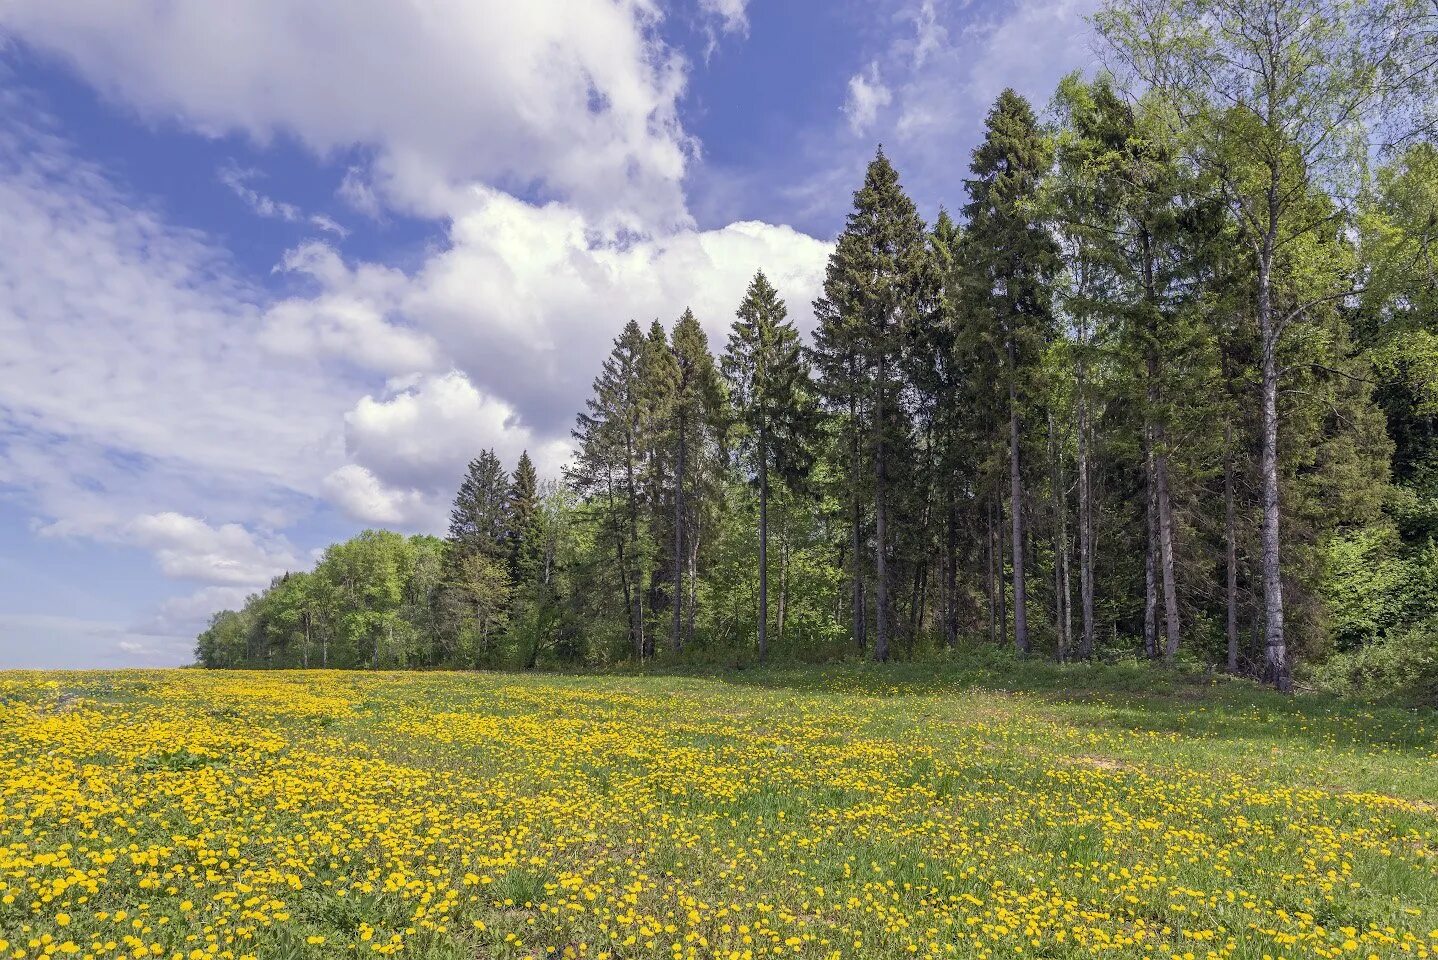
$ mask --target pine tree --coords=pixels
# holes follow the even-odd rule
[[[967,187],[970,199],[964,209],[967,225],[963,246],[963,272],[972,292],[968,302],[991,327],[990,338],[1000,347],[1003,387],[1007,395],[1012,567],[1015,647],[1023,654],[1031,649],[1027,617],[1025,502],[1022,446],[1026,407],[1031,399],[1039,354],[1052,329],[1051,288],[1058,253],[1037,209],[1040,181],[1049,164],[1049,149],[1026,100],[1010,89],[1002,92],[987,117],[985,141],[974,151]]]
[[[751,281],[732,327],[722,365],[734,407],[736,434],[742,466],[758,490],[759,582],[757,649],[760,663],[768,657],[768,515],[771,481],[776,481],[790,492],[801,488],[812,466],[817,414],[806,361],[797,328],[788,320],[786,306],[761,270]]]
[[[858,471],[867,459],[874,520],[875,606],[875,658],[882,661],[890,657],[891,580],[890,481],[892,452],[909,437],[908,411],[903,406],[902,354],[906,338],[923,320],[925,304],[921,296],[927,265],[925,226],[900,185],[897,173],[881,149],[871,163],[826,270],[824,296],[813,305],[820,325],[815,337],[814,357],[824,395],[834,410],[847,417],[851,452],[847,482],[853,511],[855,636],[862,636],[863,601],[858,571],[859,531],[864,482]]]

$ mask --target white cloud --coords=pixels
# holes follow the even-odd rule
[[[335,194],[353,209],[374,219],[380,219],[382,213],[380,201],[373,187],[368,180],[362,168],[352,165],[346,172]]]
[[[358,391],[339,374],[326,375],[307,357],[275,357],[255,348],[262,295],[237,278],[225,254],[198,234],[167,226],[159,214],[116,189],[98,168],[74,158],[66,143],[30,124],[34,111],[13,94],[0,98],[0,285],[0,435],[0,482],[26,492],[38,513],[53,521],[51,533],[81,533],[112,528],[135,514],[162,509],[230,514],[240,501],[245,512],[279,508],[313,491],[342,457],[340,417]]]
[[[806,328],[830,246],[788,227],[748,221],[697,231],[686,214],[681,180],[692,148],[673,111],[684,80],[680,60],[657,39],[658,7],[647,0],[544,0],[526,5],[464,4],[426,14],[391,4],[323,5],[265,0],[226,11],[205,5],[160,5],[123,13],[100,1],[59,5],[21,0],[0,7],[0,31],[63,57],[98,88],[149,117],[172,117],[208,134],[290,135],[347,169],[337,195],[353,209],[382,220],[387,207],[444,220],[447,237],[404,266],[350,259],[318,240],[290,249],[275,267],[287,294],[277,299],[248,280],[210,237],[177,228],[50,132],[54,127],[13,91],[0,98],[0,438],[0,483],[20,493],[44,535],[99,538],[149,549],[166,576],[207,585],[163,604],[139,630],[93,627],[113,649],[192,629],[212,606],[228,606],[310,552],[279,533],[326,502],[361,522],[414,530],[440,530],[466,460],[492,445],[510,465],[524,448],[550,476],[568,456],[568,429],[613,338],[628,319],[672,321],[690,305],[719,349],[754,270],[764,269]],[[222,170],[223,181],[257,214],[334,232],[334,222],[263,194],[253,170]],[[744,2],[705,0],[704,12],[729,33],[746,27]]]
[[[443,530],[449,502],[462,477],[466,464],[482,449],[493,449],[510,467],[526,449],[542,473],[556,477],[571,452],[567,439],[542,439],[521,423],[514,408],[476,388],[463,373],[452,371],[443,375],[425,377],[381,399],[366,395],[346,417],[346,449],[353,462],[337,470],[326,481],[329,493],[349,514],[364,522],[416,527],[436,532]]]
[[[276,200],[254,189],[250,183],[261,175],[257,170],[245,169],[229,164],[219,170],[217,178],[259,216],[270,219],[278,219],[291,223],[306,223],[323,231],[334,234],[342,239],[348,235],[348,231],[331,218],[323,214],[306,214],[298,207],[293,204]]]
[[[298,564],[293,550],[281,537],[259,537],[241,524],[229,523],[213,526],[198,518],[173,512],[142,515],[129,522],[123,530],[124,536],[133,543],[153,550],[164,573],[173,578],[228,585],[264,585],[271,578]]]
[[[589,222],[576,210],[560,204],[532,206],[495,190],[475,188],[450,225],[449,242],[409,277],[365,263],[351,269],[326,254],[311,273],[322,289],[308,301],[288,301],[287,308],[298,314],[327,302],[342,302],[367,315],[395,317],[438,344],[440,353],[488,396],[518,412],[536,437],[564,437],[612,340],[628,319],[673,321],[688,305],[707,327],[714,350],[720,350],[746,285],[756,270],[765,269],[803,328],[811,322],[810,303],[819,290],[829,246],[790,228],[744,221],[711,231],[686,230],[622,247],[594,241]]]
[[[718,20],[721,27],[725,32],[742,32],[747,30],[748,24],[746,8],[749,0],[700,0],[700,9],[706,14]]]
[[[12,0],[0,8],[0,30],[64,59],[101,91],[151,117],[180,120],[209,135],[240,131],[261,141],[289,133],[322,157],[363,145],[375,149],[369,180],[388,201],[428,215],[443,215],[454,191],[476,180],[565,199],[601,225],[659,228],[687,223],[681,183],[691,145],[675,114],[684,83],[684,61],[658,38],[661,10],[656,0],[530,0],[524,2],[444,0],[419,6],[367,0],[336,4],[313,0],[257,0],[242,4],[176,4],[118,5],[107,0]],[[716,0],[714,10],[730,25],[742,16],[742,3]]]
[[[880,110],[889,106],[893,99],[892,91],[882,82],[878,62],[871,62],[866,71],[854,74],[848,81],[848,94],[843,109],[851,130],[858,135],[864,135],[878,118]]]
[[[436,343],[429,336],[390,321],[407,283],[402,272],[370,263],[351,272],[333,249],[322,243],[311,242],[289,251],[276,269],[311,277],[325,292],[313,298],[295,297],[276,302],[265,311],[259,342],[275,353],[299,357],[327,354],[344,358],[364,368],[386,374],[402,374],[428,370],[438,363]]]
[[[362,523],[402,529],[414,529],[436,532],[442,528],[445,505],[441,499],[418,491],[397,489],[387,486],[364,467],[356,464],[348,464],[331,473],[325,480],[326,494],[344,513]]]

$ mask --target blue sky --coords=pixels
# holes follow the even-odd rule
[[[1062,74],[1094,66],[1087,0],[875,0],[531,0],[527,3],[258,0],[242,5],[13,0],[0,7],[0,642],[0,667],[117,667],[183,664],[204,621],[285,570],[308,567],[326,544],[370,526],[440,532],[463,463],[485,446],[512,462],[524,448],[553,476],[567,457],[568,428],[609,341],[627,319],[673,318],[690,305],[719,343],[749,276],[763,267],[806,327],[829,247],[876,143],[883,143],[925,216],[962,205],[962,181],[989,102],[1010,85],[1042,107]]]

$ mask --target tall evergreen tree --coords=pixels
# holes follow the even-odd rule
[[[675,598],[681,595],[682,581],[676,576],[683,562],[677,546],[673,503],[678,445],[676,414],[680,373],[678,362],[663,324],[657,318],[651,322],[643,347],[639,395],[642,496],[646,522],[643,546],[649,572],[649,586],[646,593],[649,622],[646,627],[644,656],[654,656],[656,637]]]
[[[672,433],[674,452],[673,485],[673,521],[674,527],[672,577],[674,592],[672,603],[671,649],[677,654],[683,651],[681,632],[685,560],[694,554],[688,548],[694,539],[691,509],[686,506],[687,471],[691,461],[701,458],[717,437],[722,426],[724,390],[706,335],[691,310],[687,308],[676,323],[672,336],[672,350],[676,372],[672,413]]]
[[[1022,450],[1025,408],[1031,397],[1041,347],[1049,337],[1052,324],[1051,289],[1058,253],[1038,209],[1040,181],[1049,164],[1050,152],[1027,101],[1010,89],[1002,92],[987,117],[985,139],[974,152],[971,167],[972,178],[965,181],[970,198],[964,209],[967,224],[963,246],[963,272],[973,291],[968,303],[991,325],[993,341],[1000,346],[1004,389],[1007,395],[1014,633],[1015,647],[1024,654],[1030,650],[1027,601],[1024,475]]]
[[[539,504],[538,475],[526,449],[520,454],[508,491],[508,515],[509,529],[508,560],[511,577],[517,582],[521,579],[525,568],[532,558],[534,531]]]
[[[787,318],[786,305],[761,270],[751,281],[732,325],[722,366],[733,403],[738,451],[745,472],[758,489],[758,570],[759,584],[757,647],[760,663],[768,657],[768,514],[772,479],[791,492],[803,485],[812,466],[817,414],[806,361],[797,328]]]
[[[457,558],[481,555],[497,560],[506,557],[509,538],[509,479],[501,462],[492,449],[487,449],[470,462],[454,501],[449,527],[449,541]]]
[[[813,355],[825,396],[833,408],[851,418],[852,454],[847,481],[854,510],[854,561],[858,559],[859,508],[864,484],[857,471],[867,459],[874,520],[875,658],[882,661],[890,658],[891,584],[890,478],[892,453],[909,438],[908,412],[904,405],[902,356],[906,338],[924,319],[923,286],[928,274],[925,226],[901,186],[897,173],[881,149],[868,166],[863,186],[854,194],[854,205],[825,272],[824,295],[814,305],[819,324]],[[855,634],[861,633],[862,598],[856,564],[853,575],[855,586]]]
[[[643,614],[643,570],[639,528],[643,414],[642,381],[644,374],[645,338],[637,322],[630,320],[618,337],[593,384],[592,393],[573,430],[578,452],[567,473],[570,484],[579,492],[599,500],[604,520],[602,534],[615,551],[628,623],[630,650],[641,660],[648,650]]]

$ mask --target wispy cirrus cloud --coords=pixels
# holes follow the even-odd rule
[[[279,220],[297,224],[303,223],[335,235],[341,239],[347,236],[349,231],[326,214],[307,214],[294,204],[278,201],[256,190],[251,184],[261,176],[258,170],[247,168],[241,168],[231,163],[220,168],[217,175],[218,179],[260,217]]]

